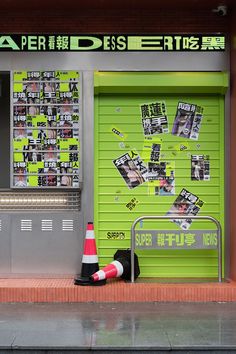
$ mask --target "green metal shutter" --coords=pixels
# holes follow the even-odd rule
[[[130,229],[133,222],[137,217],[147,215],[166,215],[180,191],[184,188],[197,196],[205,202],[198,215],[210,215],[219,220],[224,231],[224,199],[224,96],[227,86],[227,75],[223,73],[104,73],[97,72],[95,78],[95,227],[100,266],[109,263],[117,249],[130,247]],[[148,189],[148,182],[130,190],[112,162],[134,148],[141,154],[144,146],[144,137],[140,115],[140,103],[165,101],[167,109],[169,128],[169,134],[157,134],[161,140],[161,147],[162,161],[175,162],[175,196],[165,196],[149,194]],[[139,256],[142,277],[217,277],[217,250],[177,250],[142,250],[136,251]],[[171,131],[176,112],[178,101],[191,103],[204,107],[204,112],[198,140],[192,140],[171,135]],[[191,155],[209,155],[210,161],[210,181],[191,181]],[[178,230],[178,226],[170,221],[160,222],[153,222],[144,228]],[[215,227],[204,221],[191,224],[190,229],[210,229]],[[134,198],[138,202],[132,210],[128,209],[127,204]],[[114,128],[123,133],[124,137],[120,137],[115,133]],[[179,148],[183,145],[184,149]]]

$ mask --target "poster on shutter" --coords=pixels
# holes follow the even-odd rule
[[[181,229],[185,230],[189,229],[190,225],[191,225],[192,221],[190,217],[192,215],[197,215],[204,203],[203,201],[199,199],[199,197],[193,194],[185,189],[182,189],[180,193],[174,202],[172,206],[168,212],[167,215],[173,215],[173,222],[174,222],[181,227]],[[177,216],[179,215],[183,216],[186,215],[186,219],[178,219]]]
[[[141,104],[140,107],[141,116],[144,134],[146,136],[164,133],[168,133],[169,131],[168,124],[168,120],[166,107],[166,103],[163,101],[157,101],[159,102],[145,103]]]
[[[205,181],[209,181],[210,179],[210,166],[209,155],[191,155],[191,180],[198,181],[202,180]]]
[[[136,151],[132,150],[132,151],[128,152],[125,154],[114,160],[113,159],[113,163],[125,181],[127,185],[130,189],[134,188],[144,183],[147,179],[147,168],[139,155]]]
[[[173,126],[172,130],[172,134],[177,136],[186,138],[194,140],[198,140],[201,123],[203,115],[202,116],[203,110],[203,108],[192,103],[178,102],[178,104]]]
[[[148,136],[150,137],[145,137],[143,145],[143,149],[141,155],[142,158],[145,163],[149,162],[150,161],[159,162],[161,155],[162,140],[159,137],[155,136]]]
[[[149,179],[148,186],[149,190],[149,194],[164,196],[168,196],[175,195],[175,162],[171,161],[172,162],[164,162],[160,163],[160,167],[164,167],[162,169],[158,171],[158,175],[156,179],[152,178],[153,176]],[[149,178],[149,174],[148,177]]]

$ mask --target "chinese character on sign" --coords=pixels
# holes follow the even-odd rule
[[[48,46],[50,50],[54,50],[55,48],[55,36],[49,36],[48,41]]]
[[[186,234],[185,235],[185,244],[188,246],[190,246],[194,244],[195,242],[196,244],[195,235],[196,234],[188,233]]]
[[[163,233],[157,233],[157,246],[161,247],[165,246],[165,234]]]
[[[220,49],[224,50],[225,46],[225,38],[223,36],[215,37],[205,36],[207,37],[202,37],[202,43],[201,50],[209,50]]]
[[[176,243],[176,237],[175,233],[167,233],[166,236],[166,240],[169,247],[173,246],[173,243]]]
[[[183,37],[183,49],[185,49],[198,50],[199,48],[199,38],[192,36],[190,37]]]
[[[176,234],[176,246],[180,247],[183,246],[184,246],[185,242],[185,234],[183,233],[179,233],[181,234]]]
[[[57,36],[56,39],[56,48],[59,50],[65,50],[69,49],[69,45],[68,36]]]

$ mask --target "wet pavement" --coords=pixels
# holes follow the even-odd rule
[[[158,303],[91,303],[23,304],[0,304],[0,353],[59,353],[79,353],[94,352],[111,353],[115,352],[130,353],[137,351],[141,353],[179,353],[183,352],[188,353],[236,353],[236,303]]]

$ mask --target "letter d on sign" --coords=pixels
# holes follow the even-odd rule
[[[70,50],[80,51],[84,51],[88,50],[88,51],[97,49],[101,47],[102,47],[102,41],[98,38],[90,36],[71,36],[70,39]]]

